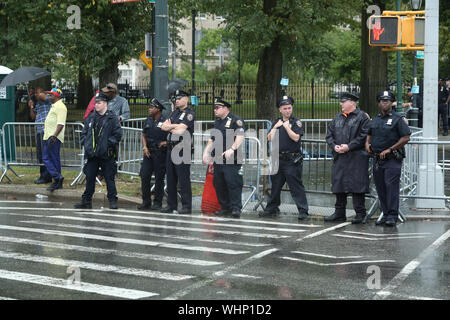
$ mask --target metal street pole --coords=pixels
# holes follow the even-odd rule
[[[423,120],[423,140],[429,142],[436,142],[438,139],[438,112],[437,107],[438,103],[437,99],[438,95],[438,74],[439,32],[439,0],[427,0],[425,7],[425,19],[424,74],[424,81]],[[437,145],[421,145],[419,151],[419,159],[420,163],[419,167],[418,180],[417,195],[422,196],[444,196],[444,181],[442,169],[437,163],[438,159],[437,154],[438,150]],[[445,201],[434,199],[416,199],[416,208],[445,208]]]
[[[237,95],[237,99],[236,104],[242,104],[241,93],[241,26],[239,25],[237,26],[238,30],[238,76]]]
[[[397,51],[397,101],[396,112],[403,112],[402,103],[402,82],[401,61],[401,51]],[[400,9],[401,0],[397,0],[396,3],[396,11],[400,11],[401,7]]]
[[[191,95],[195,95],[195,30],[196,9],[192,9],[192,77],[191,75],[192,90]]]
[[[168,0],[158,0],[155,4],[155,26],[154,49],[155,55],[153,59],[154,87],[154,96],[165,106],[164,115],[168,115],[171,111],[171,103],[169,102],[168,91],[168,78],[169,80],[168,72],[169,68],[168,51]]]

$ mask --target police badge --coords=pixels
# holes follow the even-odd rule
[[[237,126],[242,127],[243,125],[243,124],[242,120],[238,119],[236,122]]]
[[[296,120],[298,121],[296,123],[299,128],[302,128],[302,124],[300,120]]]
[[[187,116],[187,120],[190,121],[194,120],[193,119],[193,116],[190,112]]]

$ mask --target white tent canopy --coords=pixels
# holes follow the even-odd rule
[[[12,72],[14,71],[10,69],[9,68],[4,66],[0,66],[0,74],[8,74]]]

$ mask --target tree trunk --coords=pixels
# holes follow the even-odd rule
[[[90,75],[84,69],[83,71],[84,67],[80,62],[78,76],[77,100],[76,108],[79,109],[86,109],[88,105],[90,100],[94,94],[94,91],[92,83],[92,79]]]
[[[379,113],[378,104],[376,100],[376,94],[380,91],[384,90],[388,87],[387,80],[387,53],[382,51],[380,47],[370,47],[368,43],[369,33],[366,22],[370,15],[366,11],[368,5],[373,4],[379,6],[381,11],[380,14],[385,9],[385,5],[379,0],[374,0],[363,7],[362,14],[362,31],[361,40],[362,38],[361,53],[361,85],[360,100],[359,104],[361,109],[368,113],[372,117]]]
[[[280,82],[282,74],[282,54],[280,48],[279,40],[277,37],[269,47],[264,48],[263,52],[260,58],[257,77],[256,94],[256,115],[257,119],[268,119],[272,121],[277,117],[277,110],[276,103],[281,94],[281,89]]]
[[[119,77],[118,65],[117,61],[111,63],[106,67],[99,72],[99,87],[101,88],[105,87],[107,83],[112,83],[117,84],[117,81]]]

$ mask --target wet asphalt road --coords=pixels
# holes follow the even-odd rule
[[[0,299],[209,299],[213,300],[248,299],[450,299],[450,221],[409,221],[394,228],[378,227],[373,222],[363,225],[325,223],[317,218],[299,223],[294,216],[284,216],[274,219],[260,219],[250,214],[243,214],[240,220],[211,217],[194,213],[190,216],[135,211],[135,205],[117,210],[100,209],[100,205],[94,205],[98,209],[78,211],[72,208],[72,203],[3,198],[0,202]]]

